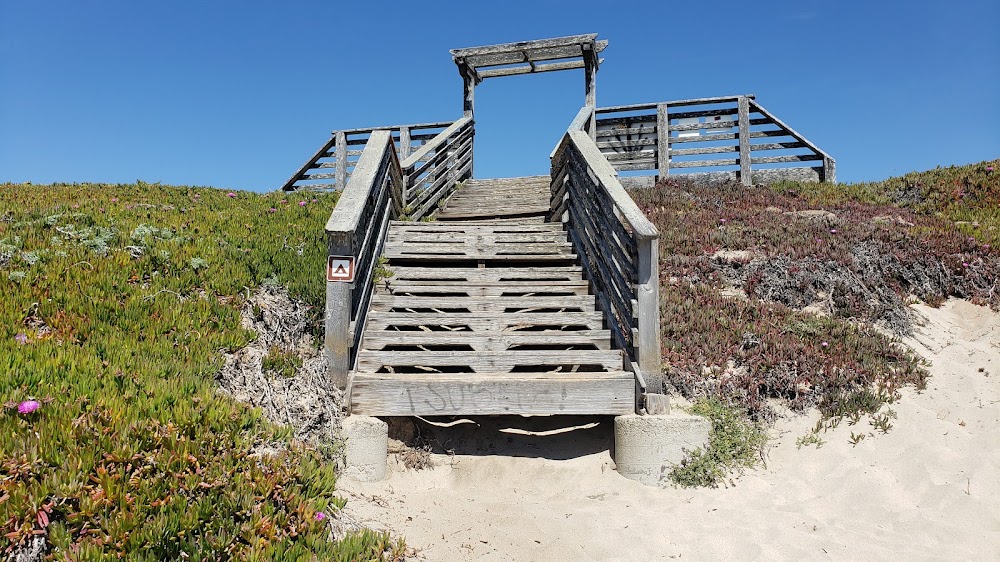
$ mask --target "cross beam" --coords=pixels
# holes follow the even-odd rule
[[[470,117],[474,111],[474,88],[486,78],[501,77],[581,68],[585,70],[585,92],[587,106],[596,107],[596,73],[603,59],[599,59],[598,54],[608,46],[608,40],[596,40],[597,33],[450,50],[464,82],[464,113]]]

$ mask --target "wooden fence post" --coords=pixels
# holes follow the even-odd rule
[[[333,383],[340,389],[345,389],[348,382],[348,373],[351,367],[350,360],[352,341],[351,328],[353,293],[353,283],[327,281],[325,320],[325,348],[327,356],[327,373]],[[353,232],[328,233],[328,255],[354,256]]]
[[[637,289],[638,313],[638,330],[639,338],[638,363],[646,383],[647,393],[659,394],[663,392],[663,379],[661,369],[661,359],[659,335],[660,325],[658,246],[658,238],[643,237],[638,240],[639,274]]]
[[[657,106],[657,120],[656,124],[657,136],[657,167],[659,178],[662,182],[669,174],[669,143],[670,133],[669,128],[668,103],[659,103]]]
[[[740,176],[742,185],[747,186],[752,186],[751,169],[750,140],[750,122],[749,115],[750,111],[749,100],[747,96],[738,96],[739,144],[739,154]]]
[[[341,191],[345,190],[347,183],[347,146],[346,133],[342,131],[335,132],[335,147],[336,169],[336,188]]]
[[[827,156],[823,160],[823,165],[821,181],[833,183],[836,182],[835,160]]]

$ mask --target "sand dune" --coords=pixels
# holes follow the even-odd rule
[[[435,468],[413,472],[397,467],[386,481],[370,484],[342,481],[351,516],[402,535],[426,560],[775,560],[779,559],[888,560],[1000,560],[1000,315],[962,301],[950,301],[942,308],[916,307],[927,323],[907,343],[933,363],[927,391],[904,390],[902,399],[891,407],[899,415],[888,435],[877,432],[864,420],[852,427],[845,423],[823,434],[824,446],[797,448],[796,441],[813,427],[819,414],[784,418],[775,425],[766,467],[746,473],[727,489],[651,489],[617,475],[609,450],[611,419],[579,418],[572,421],[583,428],[546,437],[503,432],[495,419],[435,433],[455,455],[434,455]],[[856,446],[850,443],[850,434],[863,432],[868,436]],[[534,429],[546,429],[539,420],[528,422]]]

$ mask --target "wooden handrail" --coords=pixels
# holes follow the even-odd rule
[[[390,130],[375,130],[371,135],[350,179],[326,225],[329,255],[348,258],[353,261],[354,282],[327,281],[327,290],[325,347],[328,358],[328,375],[339,388],[345,388],[348,381],[348,373],[354,364],[372,293],[374,272],[384,244],[390,221],[401,214],[404,183]]]
[[[390,221],[401,218],[420,219],[434,210],[437,202],[454,188],[455,183],[471,175],[473,122],[471,118],[463,118],[451,124],[401,163],[395,145],[392,130],[373,130],[370,135],[336,206],[326,224],[329,255],[352,259],[355,276],[353,282],[327,281],[326,323],[325,346],[328,359],[328,375],[341,390],[348,384],[349,373],[354,367],[374,286],[373,279],[386,238]],[[420,205],[416,210],[407,210],[407,201]]]
[[[634,372],[641,392],[662,393],[662,382],[659,327],[658,231],[638,207],[621,185],[617,173],[586,130],[593,112],[593,108],[583,108],[552,154],[550,220],[564,223],[596,295],[616,344],[625,352],[626,366]]]
[[[473,164],[474,119],[470,116],[464,116],[453,123],[403,161],[401,165],[406,187],[403,196],[406,217],[411,220],[420,220],[432,214],[437,209],[437,204],[448,196],[459,182],[471,177]]]

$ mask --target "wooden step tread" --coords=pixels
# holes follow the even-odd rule
[[[420,367],[425,369],[459,367],[478,373],[490,372],[505,373],[516,367],[526,367],[545,366],[540,372],[571,371],[576,372],[578,366],[586,366],[588,371],[615,371],[623,368],[621,351],[615,350],[515,350],[493,351],[387,351],[359,350],[358,355],[357,372],[375,372],[381,369],[406,368]]]
[[[469,346],[475,351],[506,351],[515,346],[580,346],[603,350],[610,349],[611,337],[608,330],[594,330],[538,332],[508,332],[488,333],[465,331],[423,332],[384,330],[366,330],[364,337],[363,349],[377,351],[389,346]]]
[[[628,372],[616,371],[607,373],[551,373],[403,374],[398,375],[358,373],[352,375],[348,400],[351,413],[359,415],[386,416],[482,415],[539,415],[556,414],[621,415],[633,413],[635,408],[635,389],[633,376]]]
[[[387,312],[371,311],[367,317],[366,330],[384,330],[394,327],[415,327],[470,330],[476,332],[514,332],[523,331],[533,333],[542,326],[556,331],[567,331],[575,326],[584,329],[603,329],[603,314],[599,311],[539,313],[535,312],[501,314],[472,313],[466,314]]]
[[[488,285],[478,283],[474,285],[464,282],[431,285],[425,284],[392,283],[391,278],[376,288],[376,294],[382,295],[425,297],[433,295],[445,295],[458,299],[472,297],[502,297],[513,298],[530,297],[535,298],[546,295],[553,296],[589,295],[589,285],[585,282],[555,282],[560,284],[547,283],[523,284],[513,284],[499,283]]]

